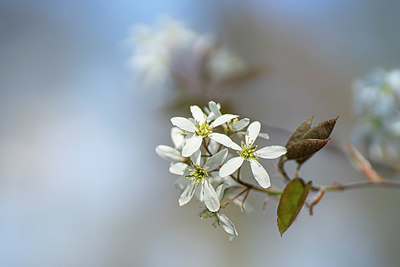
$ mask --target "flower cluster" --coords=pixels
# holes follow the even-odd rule
[[[220,113],[220,104],[210,101],[208,106],[203,109],[194,105],[190,107],[192,118],[174,117],[170,120],[174,126],[171,131],[171,137],[175,147],[161,145],[157,146],[156,151],[159,156],[170,161],[170,172],[179,176],[177,183],[182,192],[178,202],[180,206],[185,205],[195,196],[204,207],[200,214],[201,218],[215,218],[215,225],[220,225],[232,237],[238,236],[234,225],[220,210],[229,204],[237,202],[238,198],[244,195],[241,206],[243,207],[249,191],[256,186],[243,182],[240,178],[240,168],[247,161],[250,165],[252,173],[262,190],[271,186],[269,175],[261,164],[259,159],[274,159],[286,154],[286,148],[282,146],[269,146],[259,149],[256,143],[256,137],[269,138],[267,134],[261,132],[261,124],[257,120],[251,123],[248,118],[239,119],[237,115]],[[236,144],[232,139],[238,139],[241,145]],[[237,194],[232,195],[239,189],[243,190]],[[224,198],[229,199],[222,203]]]
[[[355,112],[358,118],[358,124],[355,133],[357,140],[363,142],[367,149],[370,157],[375,160],[391,164],[391,161],[400,159],[400,142],[398,141],[400,137],[400,70],[395,70],[388,72],[381,70],[377,70],[364,79],[356,81],[353,89],[354,97],[354,106]]]
[[[143,85],[150,87],[154,87],[165,86],[170,79],[178,86],[181,74],[197,79],[200,74],[208,73],[209,78],[218,81],[229,79],[237,75],[247,72],[247,66],[242,59],[234,54],[226,47],[221,45],[221,42],[209,34],[200,34],[186,27],[182,22],[169,18],[161,18],[155,27],[150,27],[147,25],[136,25],[133,29],[132,33],[128,40],[129,45],[133,45],[133,52],[129,62],[131,67]],[[200,69],[195,69],[200,65]],[[175,76],[178,72],[179,76]]]

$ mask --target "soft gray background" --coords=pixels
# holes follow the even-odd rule
[[[355,119],[351,113],[351,84],[353,79],[380,66],[388,69],[400,66],[400,3],[395,1],[287,1],[122,1],[21,1],[1,0],[0,8],[0,266],[311,266],[398,266],[400,236],[398,231],[400,192],[394,190],[372,189],[327,194],[311,218],[305,211],[282,239],[276,227],[276,202],[271,202],[265,215],[260,210],[262,199],[256,193],[249,198],[258,211],[249,216],[229,208],[228,213],[237,226],[240,235],[233,244],[228,243],[224,232],[199,219],[195,202],[180,209],[177,204],[178,193],[173,186],[174,177],[167,173],[168,163],[155,156],[154,147],[159,143],[169,144],[169,116],[178,114],[165,114],[163,100],[169,92],[160,90],[147,91],[135,85],[126,64],[129,53],[121,44],[133,23],[154,23],[158,16],[166,14],[175,17],[201,33],[213,32],[222,36],[230,47],[250,62],[269,64],[270,72],[262,78],[248,84],[230,96],[243,115],[283,129],[292,130],[309,115],[316,114],[317,122],[340,114],[340,119],[333,139],[339,146],[348,140]],[[303,172],[304,177],[323,183],[361,179],[342,156],[327,150],[310,162]],[[278,131],[271,131],[272,143],[283,143],[288,136]]]

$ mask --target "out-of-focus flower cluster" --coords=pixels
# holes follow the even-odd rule
[[[261,164],[259,159],[274,159],[286,154],[286,148],[282,146],[269,146],[259,149],[256,143],[257,137],[269,139],[267,134],[261,132],[261,124],[257,121],[251,122],[246,118],[239,119],[237,115],[220,113],[220,104],[210,101],[208,106],[203,109],[195,105],[189,107],[193,118],[174,117],[170,120],[174,126],[171,130],[171,137],[175,147],[160,145],[156,147],[156,151],[159,156],[170,161],[170,172],[179,176],[176,184],[182,191],[179,201],[180,206],[185,205],[195,196],[202,206],[200,218],[215,218],[214,226],[220,225],[232,238],[238,235],[234,224],[220,210],[231,203],[239,203],[243,209],[246,196],[252,187],[240,180],[240,168],[247,161],[249,165],[254,178],[263,189],[271,186],[269,175]],[[234,142],[232,138],[240,140],[241,146]],[[238,189],[243,191],[237,195]]]
[[[358,119],[355,135],[357,141],[363,144],[367,150],[369,157],[373,160],[392,165],[397,163],[400,158],[400,70],[393,70],[389,72],[380,69],[372,73],[365,78],[355,82],[353,88],[354,109]]]
[[[192,90],[196,88],[200,90],[206,90],[202,87],[213,84],[214,88],[218,83],[223,83],[237,77],[247,73],[248,68],[244,61],[233,53],[216,38],[208,34],[200,34],[188,28],[181,22],[168,18],[161,18],[154,28],[146,25],[135,25],[128,40],[129,44],[133,46],[133,52],[129,62],[135,74],[141,83],[147,87],[158,87],[171,86],[183,90]]]

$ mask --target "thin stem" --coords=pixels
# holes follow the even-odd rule
[[[297,169],[296,167],[295,177],[299,177],[300,174],[301,164],[298,164]]]
[[[283,192],[279,191],[276,191],[262,188],[251,184],[243,181],[242,180],[238,180],[234,175],[230,175],[230,177],[238,183],[243,185],[248,188],[254,190],[261,192],[263,192],[272,195],[279,195]]]
[[[202,143],[205,149],[209,155],[210,156],[214,155],[210,152],[210,151],[207,144],[206,143],[204,138],[203,137]]]
[[[268,194],[264,201],[262,210],[265,212],[266,206],[270,199],[270,197]]]
[[[383,180],[378,182],[374,181],[364,181],[356,182],[345,184],[334,183],[333,185],[315,186],[311,187],[313,191],[322,191],[318,199],[309,205],[311,209],[310,212],[312,212],[312,207],[319,202],[323,195],[325,191],[341,191],[350,189],[354,189],[368,187],[379,187],[396,188],[400,188],[400,181]],[[246,188],[236,196],[221,205],[221,207],[228,205],[232,201],[241,195],[246,192],[242,207],[250,191],[253,190],[265,193],[269,195],[281,195],[283,191],[278,191],[266,189],[260,187],[243,181],[240,178],[241,166],[238,170],[236,178],[232,173],[230,177],[234,180]],[[287,182],[292,180],[287,173],[284,166],[286,162],[285,158],[281,157],[277,165],[278,169]],[[210,157],[213,155],[209,149],[207,143],[203,138],[203,145],[206,151]],[[300,169],[300,165],[296,170],[296,176],[298,176]],[[218,168],[217,169],[212,171],[216,171]]]
[[[241,210],[244,211],[244,204],[250,192],[250,188],[246,193],[243,199],[241,206]]]
[[[283,156],[282,156],[279,161],[278,164],[278,169],[283,176],[287,181],[290,181],[291,179],[288,175],[284,167],[284,165],[286,161],[285,161]]]
[[[322,188],[322,189],[319,193],[317,197],[309,206],[309,211],[310,215],[313,215],[313,208],[316,204],[320,203],[319,202],[322,198],[326,191],[326,188]]]
[[[244,193],[250,190],[251,189],[247,188],[245,189],[231,199],[227,201],[220,205],[222,206],[219,207],[223,208],[224,207],[236,199]]]
[[[318,188],[322,188],[325,187],[327,192],[328,191],[340,191],[349,189],[353,189],[365,187],[381,187],[396,188],[400,188],[400,181],[383,180],[378,182],[368,181],[355,182],[346,184],[342,184],[336,183],[330,186],[322,186]]]

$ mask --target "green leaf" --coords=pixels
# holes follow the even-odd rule
[[[311,181],[306,184],[301,178],[295,178],[288,183],[281,195],[278,207],[277,214],[278,218],[277,219],[278,226],[281,236],[292,224],[296,218],[304,204],[312,185]]]
[[[287,151],[286,155],[287,159],[291,160],[292,159],[299,159],[312,156],[312,155],[318,151],[323,148],[330,139],[321,140],[319,139],[307,139],[295,143],[287,147]]]
[[[286,147],[301,140],[303,135],[309,130],[310,130],[313,118],[315,117],[313,116],[311,116],[304,122],[294,131],[292,135],[289,139],[286,145]]]
[[[333,129],[338,118],[337,116],[336,118],[322,122],[310,129],[302,136],[301,140],[308,139],[327,139],[330,135]]]

